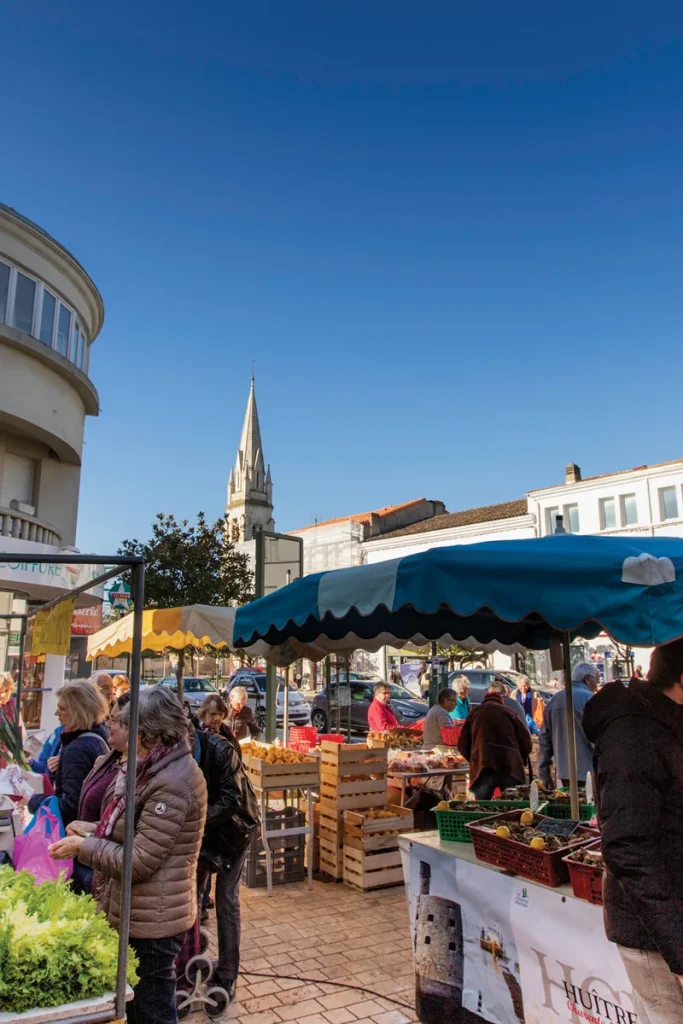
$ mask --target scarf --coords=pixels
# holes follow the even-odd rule
[[[124,762],[115,778],[113,798],[104,811],[95,833],[95,838],[107,838],[111,836],[116,823],[125,811],[128,762]],[[182,739],[171,745],[156,745],[145,757],[136,759],[136,790],[145,780],[150,770],[164,758],[177,749],[186,740]]]

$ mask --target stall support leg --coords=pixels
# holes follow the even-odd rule
[[[272,896],[272,856],[270,848],[267,827],[267,790],[260,790],[261,802],[261,821],[262,839],[266,860],[267,890],[268,897]]]
[[[126,777],[126,806],[130,811],[125,816],[124,827],[123,860],[121,876],[121,895],[115,1014],[116,1019],[123,1019],[125,1015],[127,962],[131,901],[132,869],[132,855],[135,823],[134,814],[130,812],[135,805],[136,772],[130,770]],[[130,694],[128,732],[128,752],[129,764],[135,764],[137,755],[138,717],[142,639],[142,627],[144,600],[144,563],[132,568],[132,592],[134,604],[132,651],[130,678],[131,683]]]
[[[313,805],[313,797],[312,788],[309,786],[307,790],[308,819],[307,852],[308,888],[310,892],[313,887],[313,852],[314,830]]]
[[[576,739],[572,682],[571,655],[570,650],[571,638],[569,633],[564,633],[563,639],[564,686],[565,690],[566,716],[567,744],[569,774],[571,814],[574,821],[579,821],[579,808],[576,751]]]

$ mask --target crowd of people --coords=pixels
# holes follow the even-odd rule
[[[191,721],[173,692],[159,686],[140,691],[138,739],[134,768],[128,764],[129,682],[125,677],[99,673],[95,680],[78,680],[64,685],[57,694],[58,726],[48,737],[31,767],[44,775],[44,795],[31,797],[28,809],[34,813],[45,799],[54,801],[67,835],[50,846],[50,855],[59,860],[74,859],[72,884],[77,891],[92,894],[114,928],[120,926],[123,849],[126,815],[126,782],[129,770],[135,771],[135,791],[130,928],[130,943],[139,960],[139,981],[127,1009],[128,1024],[176,1024],[176,986],[188,959],[201,951],[200,923],[204,914],[203,903],[214,879],[218,946],[213,982],[233,1000],[239,971],[240,925],[239,887],[245,858],[259,823],[258,802],[242,765],[239,738],[258,735],[258,727],[241,688],[234,688],[227,705],[219,695],[211,695]]]

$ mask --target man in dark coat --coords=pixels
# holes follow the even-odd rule
[[[637,680],[626,689],[620,682],[607,684],[584,708],[583,725],[587,738],[595,744],[593,760],[597,808],[606,873],[604,881],[604,914],[606,937],[617,944],[630,980],[638,1019],[646,1024],[679,1024],[683,1019],[683,879],[679,864],[683,847],[683,639],[654,650],[647,681]]]
[[[243,866],[251,839],[260,823],[257,799],[243,768],[239,746],[236,741],[208,731],[197,730],[195,734],[196,755],[207,785],[207,814],[200,854],[199,869],[203,874],[199,879],[199,888],[202,893],[207,872],[216,873],[215,895],[219,957],[216,969],[216,984],[224,987],[233,1000],[239,968],[240,936],[241,932],[239,890]]]
[[[525,783],[525,763],[531,752],[532,746],[529,730],[514,711],[505,706],[502,694],[490,689],[482,703],[471,711],[462,729],[458,744],[459,752],[470,762],[470,788],[477,800],[490,800],[496,788],[503,789]]]

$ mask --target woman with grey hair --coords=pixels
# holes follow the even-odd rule
[[[236,685],[231,688],[228,695],[228,713],[224,723],[238,741],[249,738],[256,739],[260,734],[260,728],[256,720],[252,709],[248,704],[248,692],[244,686]]]
[[[457,677],[453,682],[453,688],[457,695],[457,704],[449,716],[455,720],[465,720],[469,714],[471,709],[471,705],[469,697],[470,682],[466,676],[462,675]]]
[[[139,958],[139,982],[127,1011],[128,1024],[178,1024],[175,1003],[175,962],[187,930],[193,926],[197,914],[196,869],[207,810],[206,784],[190,750],[186,717],[176,697],[166,689],[156,688],[140,693],[138,738],[137,742],[134,840],[132,854],[133,873],[131,898],[130,943]],[[123,845],[126,815],[126,780],[130,762],[125,762],[111,784],[103,802],[104,811],[98,823],[75,822],[66,838],[52,845],[49,852],[57,859],[75,857],[96,871],[93,890],[112,927],[118,928],[120,920]],[[130,705],[120,712],[119,723],[127,729]]]

